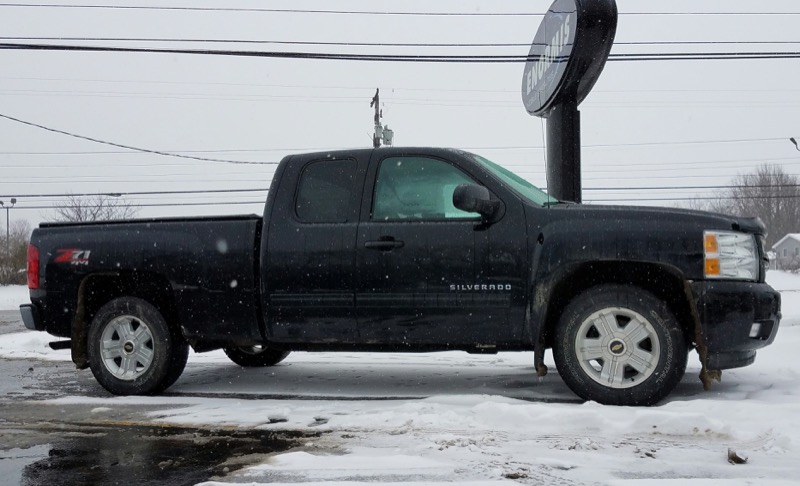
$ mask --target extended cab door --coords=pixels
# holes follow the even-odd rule
[[[361,341],[367,343],[440,347],[487,347],[519,339],[523,311],[517,296],[523,293],[526,265],[519,266],[519,259],[509,268],[503,269],[492,263],[492,237],[509,238],[510,233],[482,224],[479,214],[464,212],[453,207],[452,196],[456,186],[465,183],[480,184],[470,174],[446,158],[420,155],[398,156],[376,151],[369,168],[356,248],[357,259],[356,296]],[[517,245],[525,242],[524,215],[518,222]]]
[[[279,185],[270,189],[274,200],[265,238],[266,248],[262,253],[262,279],[268,339],[274,342],[317,343],[355,343],[359,339],[354,304],[355,245],[364,175],[368,161],[368,150],[340,158],[304,156],[293,159],[286,165],[282,174],[277,174]]]

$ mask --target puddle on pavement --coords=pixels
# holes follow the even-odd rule
[[[0,483],[30,486],[62,484],[99,486],[125,484],[171,486],[192,485],[215,478],[221,478],[239,469],[262,462],[263,455],[290,449],[317,435],[254,431],[199,431],[195,429],[144,427],[92,427],[90,431],[51,433],[44,434],[36,446],[0,450]]]

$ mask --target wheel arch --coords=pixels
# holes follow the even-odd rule
[[[127,296],[143,299],[155,307],[163,316],[169,326],[179,335],[179,317],[172,288],[167,279],[163,275],[135,272],[111,272],[107,273],[96,273],[88,275],[82,279],[78,289],[76,313],[72,323],[71,337],[72,341],[72,360],[80,370],[89,367],[88,352],[88,330],[93,318],[102,306],[116,298]]]
[[[548,347],[552,347],[554,341],[555,329],[566,306],[578,295],[595,286],[605,284],[631,285],[645,290],[664,302],[675,316],[688,340],[694,340],[696,326],[691,301],[686,293],[685,279],[679,270],[669,265],[656,263],[612,261],[583,263],[562,273],[548,286],[549,290],[545,296],[538,296],[533,301],[545,303],[546,308],[542,322],[538,332],[538,341]]]

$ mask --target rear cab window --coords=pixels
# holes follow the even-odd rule
[[[298,220],[305,223],[338,223],[347,222],[351,212],[351,203],[355,189],[355,177],[357,169],[357,164],[355,160],[346,159],[342,160],[327,160],[311,162],[303,169],[298,184],[295,201],[295,213]]]

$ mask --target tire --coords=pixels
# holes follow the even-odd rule
[[[633,286],[613,285],[602,285],[590,289],[579,295],[569,303],[562,314],[556,331],[553,352],[558,371],[571,390],[582,398],[603,404],[636,406],[656,404],[663,399],[677,386],[685,372],[688,354],[686,338],[676,319],[665,303],[646,291]]]
[[[159,393],[173,384],[180,376],[188,360],[189,347],[177,331],[170,328],[163,316],[152,304],[135,297],[121,297],[106,303],[95,315],[90,325],[88,336],[88,356],[91,369],[96,379],[106,390],[116,395],[145,395]]]
[[[231,361],[243,367],[267,367],[276,365],[285,359],[291,352],[258,345],[255,346],[248,346],[230,347],[224,348],[224,351]]]

